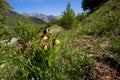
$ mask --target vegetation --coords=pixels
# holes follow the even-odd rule
[[[5,12],[8,12],[6,11],[12,9],[9,3],[8,4],[5,0],[1,0],[0,3],[0,25],[4,24],[4,22],[6,18]]]
[[[28,22],[30,24],[34,24],[38,26],[41,26],[38,24],[42,24],[45,23],[45,22],[39,19],[31,17],[25,17],[22,15],[10,10],[9,9],[6,13],[7,18],[5,22],[5,24],[11,27],[17,26],[17,21],[24,19],[23,20],[25,19],[27,23]],[[11,19],[12,19],[12,20],[11,21]]]
[[[86,13],[84,12],[85,13],[78,14],[77,17],[76,17],[79,22],[86,20],[85,19],[88,15],[87,11]]]
[[[41,24],[39,26],[36,24],[30,24],[28,20],[26,19],[20,18],[16,21],[14,26],[11,27],[10,25],[2,24],[2,19],[4,24],[5,21],[6,23],[5,17],[1,18],[0,25],[0,79],[19,80],[57,80],[55,79],[62,80],[88,80],[92,79],[97,80],[99,79],[106,80],[108,79],[115,80],[119,79],[120,66],[119,65],[120,59],[119,55],[120,55],[120,14],[120,1],[118,0],[109,0],[108,2],[104,3],[106,5],[103,5],[97,10],[90,14],[89,14],[85,12],[80,14],[76,16],[75,15],[74,11],[70,8],[70,3],[67,4],[67,7],[63,14],[61,18],[52,21],[52,22]],[[12,41],[13,38],[16,38],[16,40]],[[1,15],[1,17],[3,16],[5,15]],[[68,29],[70,30],[65,30]]]
[[[93,11],[97,9],[100,5],[102,3],[104,3],[109,0],[82,0],[82,6],[83,10],[88,10]]]
[[[60,20],[60,26],[62,26],[67,29],[69,29],[73,27],[77,26],[77,19],[75,18],[75,14],[73,10],[71,8],[70,1],[67,5],[66,9],[63,13],[62,18]]]

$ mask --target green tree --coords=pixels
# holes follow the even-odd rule
[[[9,29],[8,29],[6,25],[5,27],[5,22],[7,18],[6,13],[7,11],[12,9],[12,8],[9,3],[4,0],[0,0],[0,40],[3,36],[3,38],[7,37],[5,36],[9,34]]]
[[[97,9],[100,5],[101,4],[109,0],[82,0],[82,7],[84,11],[86,10],[90,10],[91,12]]]
[[[4,23],[6,19],[6,15],[5,15],[7,11],[12,9],[12,8],[9,3],[4,0],[0,0],[0,25]]]
[[[61,24],[60,25],[67,29],[69,29],[73,27],[73,26],[77,26],[77,20],[75,16],[75,14],[73,10],[71,8],[70,2],[68,2],[66,9],[63,13],[61,20]]]

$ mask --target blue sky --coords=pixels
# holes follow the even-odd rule
[[[21,14],[22,13],[38,13],[48,15],[53,15],[58,16],[62,14],[62,13],[66,8],[67,3],[70,2],[71,4],[71,8],[75,11],[76,15],[77,13],[81,13],[82,12],[81,3],[82,0],[5,0],[10,3],[14,9],[14,11],[15,11]]]

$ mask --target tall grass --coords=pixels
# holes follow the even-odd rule
[[[24,46],[21,52],[17,49],[20,47],[15,44],[8,45],[5,43],[1,43],[1,45],[0,52],[1,50],[0,57],[1,55],[0,62],[0,67],[3,67],[1,68],[0,78],[3,79],[15,79],[19,80],[24,79],[24,80],[33,79],[37,80],[42,79],[42,80],[51,79],[55,80],[57,79],[61,80],[66,79],[64,80],[82,79],[90,79],[92,75],[92,70],[93,62],[86,53],[86,55],[84,55],[71,44],[71,40],[74,38],[69,34],[73,30],[65,32],[61,32],[61,34],[57,37],[60,39],[61,43],[62,44],[53,46],[52,43],[52,42],[54,38],[54,36],[51,36],[52,38],[49,39],[48,46],[49,49],[45,51],[41,46],[41,42],[39,42],[38,38],[40,35],[35,36],[35,39],[32,35],[33,34],[36,34],[36,31],[32,31],[35,29],[28,29],[32,27],[28,26],[30,25],[26,25],[25,22],[21,29],[21,26],[15,27],[18,29],[15,31],[22,30],[21,32],[17,32],[16,31],[14,35],[19,35],[19,41],[23,41],[19,43]],[[29,50],[25,43],[30,40],[31,42],[31,49]],[[22,32],[25,32],[25,35],[21,35],[23,34]],[[30,36],[28,38],[24,38],[28,36],[26,35]],[[31,30],[32,32],[32,34],[31,34]],[[24,26],[26,27],[23,27]]]

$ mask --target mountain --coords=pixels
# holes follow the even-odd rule
[[[33,24],[38,24],[38,25],[46,22],[44,21],[41,19],[40,19],[33,17],[27,17],[20,14],[14,11],[10,11],[12,10],[8,11],[7,10],[6,16],[7,14],[8,18],[6,22],[7,25],[14,26],[17,24],[17,20],[20,19],[24,19],[25,17],[28,21],[28,23]]]
[[[30,17],[40,19],[44,21],[44,22],[48,22],[52,20],[57,18],[57,16],[49,15],[40,14],[36,13],[32,13],[28,14],[29,13],[23,13],[22,15],[26,17]]]

